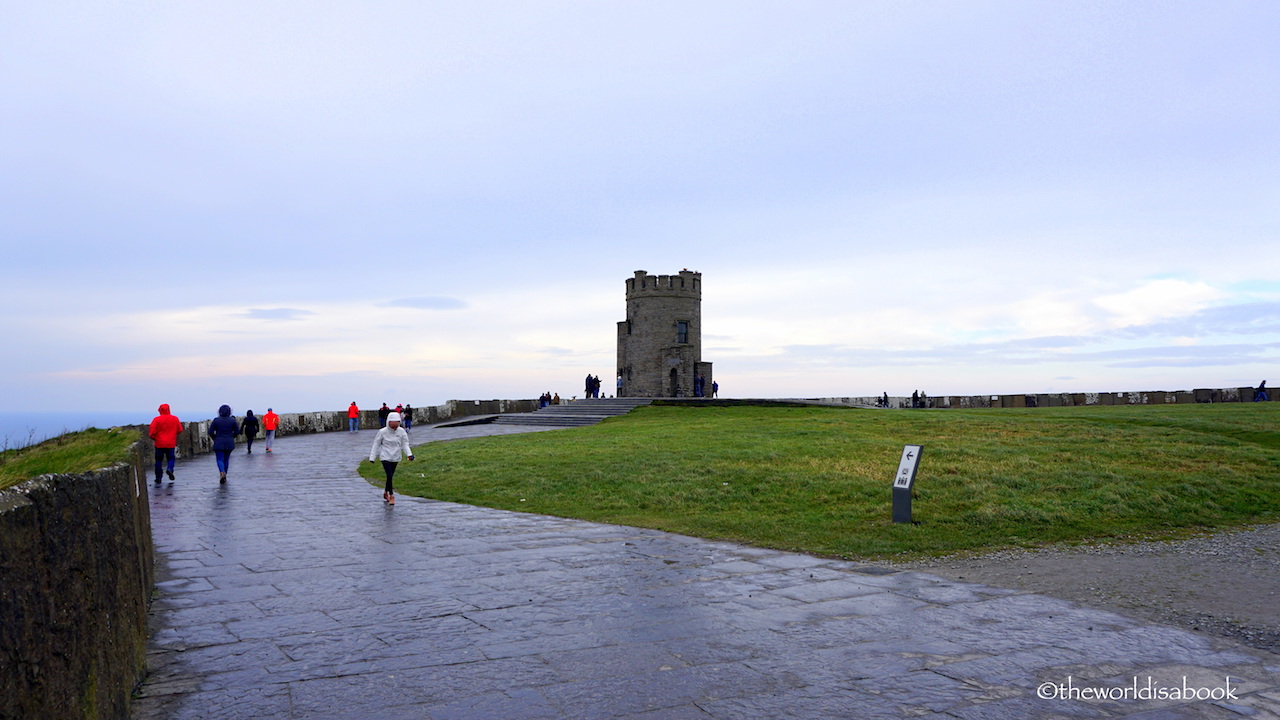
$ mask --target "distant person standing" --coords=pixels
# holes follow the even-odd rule
[[[273,441],[279,425],[279,416],[269,407],[267,413],[262,416],[262,421],[265,434],[265,448],[267,453],[273,452]]]
[[[358,432],[360,412],[357,404],[353,401],[348,408],[349,432]]]
[[[183,427],[179,419],[172,415],[169,404],[161,404],[158,408],[158,415],[151,421],[149,429],[149,436],[154,445],[154,464],[155,484],[160,486],[162,475],[162,468],[167,459],[167,474],[171,484],[174,480],[174,470],[176,458],[176,444],[178,434],[182,432]]]
[[[414,460],[407,432],[400,426],[400,414],[392,412],[388,415],[386,427],[380,429],[374,438],[369,457],[369,461],[381,460],[386,477],[384,492],[384,501],[391,505],[395,505],[393,478],[398,464],[404,455],[410,460]]]
[[[209,434],[213,441],[213,447],[220,475],[220,483],[226,483],[229,469],[230,456],[234,449],[235,439],[240,432],[240,426],[232,415],[231,407],[225,404],[218,409],[218,416],[210,422]]]
[[[384,402],[378,412],[380,424],[380,428],[386,427],[388,417],[393,411],[389,408],[385,402]]]
[[[1269,396],[1266,387],[1266,382],[1264,379],[1255,391],[1253,402],[1265,401],[1269,401]]]
[[[246,415],[241,424],[241,431],[246,440],[247,454],[252,454],[252,446],[260,429],[260,421],[258,417],[254,415],[252,410],[247,410]]]
[[[403,426],[406,431],[410,430],[412,425],[414,411],[410,405],[406,403],[403,407],[403,410],[401,414],[403,419]]]
[[[713,380],[712,385],[711,397],[713,398],[717,397],[718,393],[718,382]]]

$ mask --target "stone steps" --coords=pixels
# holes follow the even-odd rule
[[[652,400],[645,398],[604,398],[600,399],[584,399],[545,407],[530,413],[511,413],[498,416],[493,422],[497,424],[550,426],[561,427],[579,427],[593,425],[605,419],[626,414],[636,407],[649,404]]]

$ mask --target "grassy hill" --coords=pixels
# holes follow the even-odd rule
[[[842,557],[940,554],[998,546],[1182,535],[1199,529],[1280,520],[1280,403],[975,410],[883,411],[825,408],[711,407],[646,407],[590,428],[429,444],[416,449],[417,461],[402,463],[396,478],[399,493],[486,506],[653,528],[693,535]],[[913,525],[891,523],[891,483],[905,443],[925,445],[917,480]],[[361,473],[381,487],[381,467],[364,463]]]

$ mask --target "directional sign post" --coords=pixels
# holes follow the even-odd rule
[[[892,514],[894,523],[913,523],[912,514],[911,499],[913,486],[919,461],[923,451],[923,446],[907,444],[904,448],[893,486],[893,507]]]

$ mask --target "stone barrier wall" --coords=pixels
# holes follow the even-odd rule
[[[470,416],[523,412],[531,412],[538,409],[538,400],[451,400],[441,405],[414,408],[414,426],[422,426]],[[276,436],[283,437],[290,435],[346,430],[348,426],[347,410],[323,411],[299,413],[279,413],[280,423]],[[212,442],[208,430],[211,419],[188,421],[179,415],[184,427],[177,444],[179,457],[183,457],[212,452]],[[360,410],[360,429],[376,429],[380,427],[377,408]],[[265,431],[260,430],[256,437],[259,441],[265,438]],[[236,420],[243,420],[243,412],[235,412]],[[237,437],[237,443],[244,443],[244,437]]]
[[[80,475],[44,475],[0,492],[0,717],[45,720],[128,718],[131,692],[144,675],[147,634],[147,609],[153,585],[153,554],[145,467],[150,461],[150,443],[135,443],[126,462]]]
[[[1003,408],[1058,407],[1104,405],[1132,405],[1249,402],[1254,398],[1254,387],[1234,388],[1106,393],[1078,393],[925,397],[922,406],[930,408]],[[835,397],[806,399],[812,403],[828,405],[877,406],[881,398],[871,397]],[[889,408],[912,408],[912,397],[889,396]],[[1268,389],[1269,401],[1280,401],[1280,393]]]

